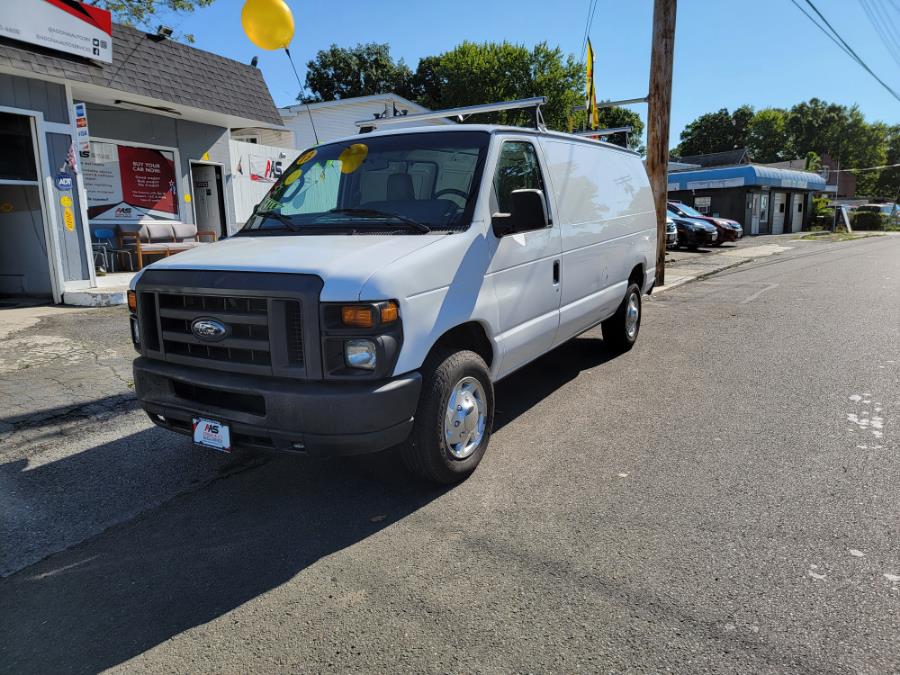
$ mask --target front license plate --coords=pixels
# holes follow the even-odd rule
[[[231,452],[230,433],[229,426],[218,421],[202,418],[193,418],[193,440],[196,444],[215,449],[224,452]]]

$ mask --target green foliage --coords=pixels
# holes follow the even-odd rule
[[[438,55],[426,57],[420,60],[414,79],[417,98],[421,104],[434,109],[448,108],[543,95],[549,99],[543,111],[548,127],[565,130],[572,106],[583,102],[583,80],[584,66],[571,56],[564,57],[560,49],[541,43],[530,50],[526,46],[509,43],[480,43],[464,42],[453,49]],[[482,117],[471,120],[476,122],[521,123],[526,113],[518,111],[495,113],[492,120]]]
[[[786,122],[787,114],[783,109],[769,108],[757,111],[750,122],[747,138],[747,147],[753,160],[762,163],[771,163],[789,159],[785,154],[788,147],[788,140],[786,132]]]
[[[97,0],[91,4],[111,12],[115,21],[130,26],[150,31],[156,27],[152,25],[162,14],[173,13],[189,13],[198,8],[211,5],[215,0]],[[189,43],[194,43],[194,36],[190,34],[180,34],[175,36]]]
[[[871,211],[855,211],[851,216],[851,226],[857,230],[884,230],[887,223],[887,217],[877,212]]]
[[[571,120],[576,128],[581,128],[586,113],[572,113],[573,107],[584,103],[584,64],[545,43],[538,44],[532,48],[507,42],[472,43],[464,42],[449,51],[421,58],[414,73],[402,61],[394,62],[387,44],[358,45],[352,48],[331,47],[318,53],[307,65],[305,101],[318,101],[394,92],[432,109],[441,109],[545,95],[549,100],[543,112],[548,127],[566,131]],[[600,110],[600,127],[632,126],[634,130],[629,139],[630,147],[640,150],[643,122],[637,113],[619,107]],[[473,117],[466,121],[523,124],[530,113],[522,111],[509,111]]]
[[[821,169],[822,165],[820,156],[816,153],[812,151],[808,151],[805,160],[804,170],[808,171],[817,172]]]
[[[876,184],[875,193],[880,197],[894,201],[900,201],[900,166],[880,171]],[[886,130],[886,138],[885,142],[886,148],[885,165],[900,164],[900,125],[894,125]]]
[[[726,107],[715,112],[702,115],[687,125],[681,133],[681,142],[674,150],[675,154],[679,156],[703,154],[726,151],[746,147],[750,120],[748,116],[748,112],[752,114],[752,109],[748,106],[743,106],[731,114]]]
[[[343,48],[333,44],[326,50],[321,50],[307,63],[306,88],[305,96],[298,97],[307,102],[326,101],[392,92],[408,98],[413,97],[413,74],[402,60],[395,62],[391,56],[389,44],[368,43],[349,48]]]
[[[754,112],[750,106],[743,106],[732,113],[725,109],[702,115],[687,125],[681,135],[681,143],[673,150],[676,155],[704,154],[743,147],[747,147],[753,160],[764,164],[799,157],[806,157],[809,169],[816,170],[822,165],[813,161],[827,154],[844,168],[863,168],[900,162],[900,126],[889,127],[881,122],[867,122],[857,106],[846,106],[814,98],[795,105],[788,110],[769,108]],[[900,189],[900,168],[856,173],[858,194],[895,200]]]
[[[828,197],[813,197],[813,205],[812,216],[816,217],[825,216],[831,217],[832,211],[829,206],[830,200]]]

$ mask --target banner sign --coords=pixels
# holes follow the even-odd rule
[[[88,125],[86,107],[86,103],[76,103],[74,106],[74,114],[76,130],[76,143],[78,147],[79,155],[83,158],[88,158],[90,155],[90,146]]]
[[[248,160],[251,181],[273,183],[280,177],[282,171],[282,161],[252,155],[248,155]]]
[[[20,0],[13,11],[10,5],[0,18],[0,35],[5,37],[38,45],[42,47],[112,64],[112,24],[110,12],[75,0]]]
[[[82,171],[87,198],[89,219],[93,222],[136,222],[157,220],[172,221],[180,220],[178,207],[177,176],[174,153],[170,151],[95,141],[91,143],[90,158],[82,161]]]

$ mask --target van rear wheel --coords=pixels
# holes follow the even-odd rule
[[[440,349],[430,356],[423,367],[423,384],[412,432],[400,451],[404,462],[412,474],[429,481],[444,484],[450,484],[462,481],[472,473],[482,459],[490,439],[494,412],[494,393],[487,365],[479,355],[469,350]]]
[[[636,283],[629,283],[624,299],[614,315],[601,323],[604,342],[616,351],[624,352],[630,350],[635,343],[640,329],[641,315],[641,289]]]

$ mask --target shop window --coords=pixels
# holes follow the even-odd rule
[[[0,180],[37,182],[37,176],[30,120],[26,116],[4,113],[0,113],[0,146],[3,150],[0,154]]]

